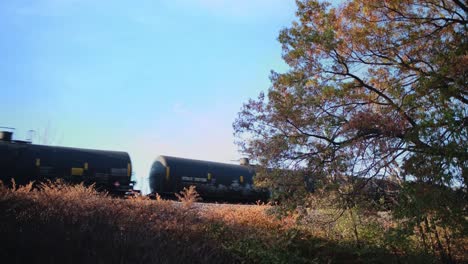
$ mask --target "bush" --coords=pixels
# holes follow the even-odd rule
[[[33,189],[31,185],[7,188],[0,183],[0,244],[0,257],[4,262],[25,263],[98,263],[140,263],[144,262],[161,263],[357,263],[367,262],[390,263],[397,261],[404,262],[428,260],[415,252],[401,250],[401,244],[389,249],[399,236],[383,236],[385,232],[379,232],[381,227],[393,230],[391,225],[380,220],[389,216],[367,215],[357,209],[353,212],[362,219],[356,222],[362,246],[356,247],[349,218],[344,218],[329,225],[317,224],[330,216],[328,209],[309,211],[307,215],[299,211],[287,214],[280,218],[269,213],[275,206],[262,204],[254,205],[211,204],[195,203],[197,195],[194,189],[186,189],[181,203],[161,199],[151,200],[143,196],[136,196],[125,199],[114,198],[82,185],[68,185],[60,181],[43,183],[39,189]]]

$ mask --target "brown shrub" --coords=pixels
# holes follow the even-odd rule
[[[162,201],[154,202],[142,197],[127,199],[117,199],[95,191],[92,187],[80,185],[67,185],[60,181],[43,183],[37,191],[27,187],[17,187],[9,189],[0,185],[0,210],[4,213],[0,214],[0,243],[7,246],[0,248],[0,258],[7,262],[64,262],[77,263],[100,262],[111,263],[143,262],[172,263],[205,263],[211,259],[217,259],[229,263],[232,259],[228,253],[202,233],[203,228],[170,202]]]
[[[200,201],[201,201],[201,197],[200,196],[196,191],[196,187],[192,185],[193,186],[189,186],[189,188],[184,187],[182,191],[178,192],[181,194],[175,193],[175,195],[178,199],[184,206],[186,208],[191,208],[195,202]]]
[[[279,263],[356,262],[369,261],[394,262],[396,258],[383,249],[368,247],[365,252],[359,251],[344,236],[342,241],[332,239],[319,232],[319,228],[311,228],[300,224],[298,213],[293,213],[281,218],[275,217],[268,212],[275,207],[267,204],[245,205],[195,203],[198,196],[193,187],[180,194],[182,203],[161,199],[151,200],[144,196],[134,196],[127,199],[118,199],[96,191],[91,187],[80,185],[68,185],[60,181],[42,183],[39,188],[33,189],[31,185],[8,188],[0,184],[0,243],[5,246],[0,247],[0,257],[4,262],[27,263],[136,263],[150,262],[155,263]]]

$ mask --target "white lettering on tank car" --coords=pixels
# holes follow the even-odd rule
[[[182,176],[182,180],[185,181],[193,181],[193,177]]]
[[[190,177],[186,176],[182,176],[182,181],[186,181],[199,182],[207,182],[207,179],[205,178]]]

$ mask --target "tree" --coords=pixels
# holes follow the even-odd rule
[[[297,0],[297,20],[288,28],[281,31],[279,39],[283,47],[283,58],[290,67],[287,73],[271,72],[272,86],[266,94],[261,93],[257,99],[247,101],[233,125],[242,150],[263,165],[272,167],[305,168],[310,176],[324,181],[337,180],[354,182],[358,179],[390,178],[398,182],[423,182],[432,186],[442,186],[461,189],[466,196],[468,176],[468,106],[468,49],[467,18],[468,8],[466,1],[452,0],[395,0],[375,1],[353,0],[334,8],[326,2],[311,0]],[[350,188],[349,192],[356,192],[356,188]]]

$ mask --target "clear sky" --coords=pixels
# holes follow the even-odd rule
[[[270,70],[283,71],[287,69],[281,58],[281,47],[277,40],[278,32],[294,20],[295,4],[293,0],[32,0],[0,0],[0,126],[16,127],[15,139],[27,139],[27,130],[36,130],[34,142],[75,147],[126,151],[130,153],[137,178],[146,178],[153,159],[160,154],[224,162],[230,162],[241,157],[234,143],[232,124],[242,104],[270,86],[269,76]]]

